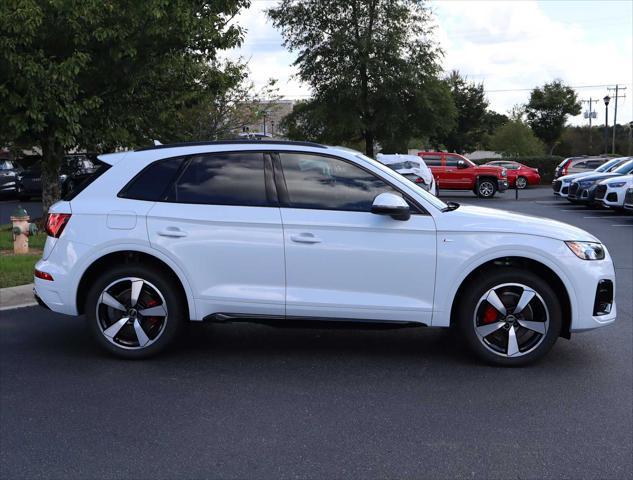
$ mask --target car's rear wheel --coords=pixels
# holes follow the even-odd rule
[[[497,190],[497,186],[491,179],[487,179],[480,180],[475,192],[479,196],[483,198],[490,198],[494,196]]]
[[[486,272],[479,276],[464,289],[458,305],[456,321],[461,334],[472,351],[481,359],[492,364],[504,366],[521,366],[539,359],[551,349],[560,334],[562,322],[561,306],[555,293],[543,279],[528,271],[504,268]]]
[[[527,178],[522,176],[519,176],[516,180],[515,184],[517,189],[523,189],[527,188],[528,184]]]
[[[87,296],[85,310],[90,329],[98,343],[109,352],[124,358],[145,358],[156,354],[165,349],[175,338],[185,320],[186,305],[181,293],[171,279],[162,270],[138,264],[116,267],[103,273],[94,283]]]

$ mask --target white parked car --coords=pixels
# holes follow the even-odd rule
[[[49,209],[46,229],[48,236],[42,258],[36,264],[34,293],[42,304],[59,313],[84,315],[98,343],[114,354],[130,358],[150,356],[164,349],[187,321],[248,321],[302,325],[317,320],[356,322],[357,327],[378,322],[391,327],[416,326],[455,327],[473,352],[490,363],[513,366],[525,364],[544,355],[560,337],[610,324],[616,318],[614,267],[609,253],[596,237],[578,228],[556,221],[486,208],[445,203],[380,163],[355,152],[303,142],[228,141],[160,146],[100,156],[102,164],[91,178]]]
[[[633,188],[628,188],[625,195],[624,204],[624,209],[630,212],[633,212]]]
[[[628,188],[633,186],[633,174],[632,174],[609,178],[599,182],[596,188],[594,199],[595,202],[611,208],[620,209],[624,208],[624,201],[626,192]]]
[[[575,173],[559,177],[552,182],[552,187],[554,191],[554,194],[564,198],[568,197],[570,185],[575,181],[578,181],[585,177],[588,177],[600,173],[606,173],[614,170],[629,161],[633,157],[619,157],[610,160],[604,163],[594,170],[590,171],[584,171],[580,173]]]
[[[436,184],[432,172],[421,157],[416,155],[394,154],[377,154],[377,160],[388,166],[419,186],[437,196]]]

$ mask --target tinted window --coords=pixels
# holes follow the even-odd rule
[[[63,197],[63,200],[69,201],[73,199],[93,182],[110,168],[110,165],[103,162],[96,160],[94,166],[94,170],[92,170],[90,174],[84,176],[79,180],[75,184],[72,189],[67,192]]]
[[[447,156],[446,159],[446,166],[449,167],[456,167],[458,163],[459,159],[457,157]]]
[[[438,156],[430,155],[425,155],[422,157],[427,166],[441,166],[441,156],[437,155]]]
[[[123,189],[119,195],[120,197],[141,200],[155,201],[163,199],[164,194],[174,178],[183,161],[183,158],[174,158],[157,161],[151,164],[144,169]]]
[[[288,193],[289,207],[316,209],[370,212],[374,199],[378,194],[386,192],[398,194],[398,192],[375,175],[345,161],[329,157],[298,153],[280,153],[280,157]]]
[[[594,161],[589,161],[587,162],[587,166],[590,168],[596,168],[600,166],[604,163],[602,160],[592,160]]]
[[[192,157],[185,169],[169,192],[167,200],[172,202],[223,205],[250,206],[265,206],[269,204],[266,193],[263,154],[254,152],[231,152]]]
[[[573,168],[586,168],[587,163],[583,161],[584,162],[578,162],[573,164],[572,167]]]

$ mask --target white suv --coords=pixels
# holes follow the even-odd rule
[[[48,237],[42,259],[36,264],[35,294],[42,304],[57,312],[74,315],[84,314],[98,343],[119,356],[131,358],[153,355],[168,345],[187,321],[248,321],[302,325],[317,320],[356,322],[357,327],[377,322],[395,327],[412,326],[456,327],[466,344],[482,359],[500,365],[522,365],[543,356],[560,336],[605,325],[616,320],[614,267],[606,248],[591,234],[564,223],[491,209],[444,203],[389,168],[357,152],[302,142],[229,141],[160,146],[99,157],[102,163],[90,181],[50,208],[47,224]]]

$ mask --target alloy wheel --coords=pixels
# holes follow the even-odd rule
[[[527,184],[527,180],[523,177],[518,177],[516,180],[516,188],[521,189],[522,189],[526,188]]]
[[[479,186],[479,192],[482,197],[489,197],[493,195],[494,193],[494,186],[488,181],[483,181]]]
[[[132,277],[126,277],[117,280],[108,285],[99,296],[96,309],[96,318],[98,325],[106,339],[118,347],[131,350],[145,348],[157,341],[163,332],[168,318],[167,306],[163,295],[154,285],[140,278]]]
[[[517,357],[525,355],[536,349],[545,339],[549,326],[549,312],[545,303],[541,296],[531,288],[525,285],[517,283],[507,283],[498,285],[490,289],[482,295],[477,305],[473,318],[474,326],[477,337],[486,349],[497,355],[504,357]]]

